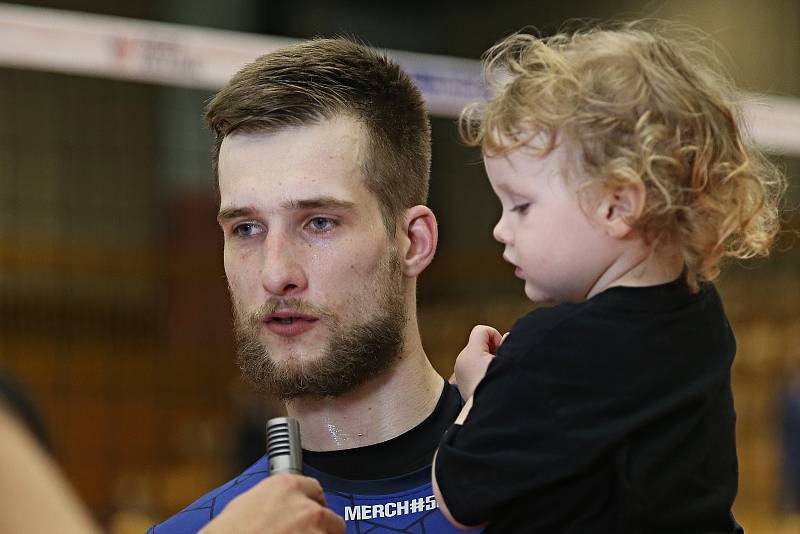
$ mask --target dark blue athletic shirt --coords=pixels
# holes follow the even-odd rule
[[[431,486],[431,464],[433,455],[444,431],[460,411],[462,401],[455,387],[445,383],[441,397],[432,414],[412,430],[385,442],[365,447],[340,451],[320,452],[304,451],[304,474],[318,479],[324,490],[328,506],[346,520],[347,534],[386,533],[444,534],[460,532],[449,524],[439,510]],[[151,528],[148,534],[185,534],[197,532],[222,510],[233,498],[246,491],[268,476],[268,459],[264,456],[239,476],[204,496],[165,522]]]

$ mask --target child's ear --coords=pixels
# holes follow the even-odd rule
[[[595,214],[598,221],[610,237],[618,239],[624,239],[633,231],[634,225],[644,211],[646,196],[645,186],[641,183],[633,183],[605,191],[602,195]]]

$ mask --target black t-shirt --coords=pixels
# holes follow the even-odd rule
[[[535,310],[517,322],[474,393],[474,406],[463,426],[453,425],[442,440],[436,462],[436,476],[446,504],[455,518],[466,525],[489,522],[487,532],[586,533],[730,533],[739,531],[730,511],[737,489],[737,466],[734,431],[735,417],[729,377],[736,344],[716,290],[709,284],[693,295],[682,277],[674,282],[645,288],[614,287],[584,302]]]
[[[442,436],[455,419],[463,406],[463,402],[457,388],[445,382],[440,397],[434,410],[426,419],[410,430],[387,441],[364,447],[330,451],[303,451],[303,462],[320,471],[339,478],[354,480],[371,480],[384,479],[404,475],[426,466],[430,466]]]

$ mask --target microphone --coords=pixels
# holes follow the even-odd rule
[[[300,439],[299,423],[294,417],[278,417],[267,420],[267,451],[270,475],[285,473],[290,474],[302,474],[302,453]]]

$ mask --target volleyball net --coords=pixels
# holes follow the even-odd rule
[[[294,39],[116,17],[21,6],[0,3],[0,66],[58,72],[210,90],[219,89],[242,66],[260,55],[298,41]],[[477,60],[436,55],[386,50],[413,78],[421,90],[431,115],[455,117],[467,103],[485,98],[486,90],[481,78],[481,67]],[[769,152],[795,156],[800,155],[800,99],[760,94],[747,94],[743,109],[748,131],[754,142]]]

